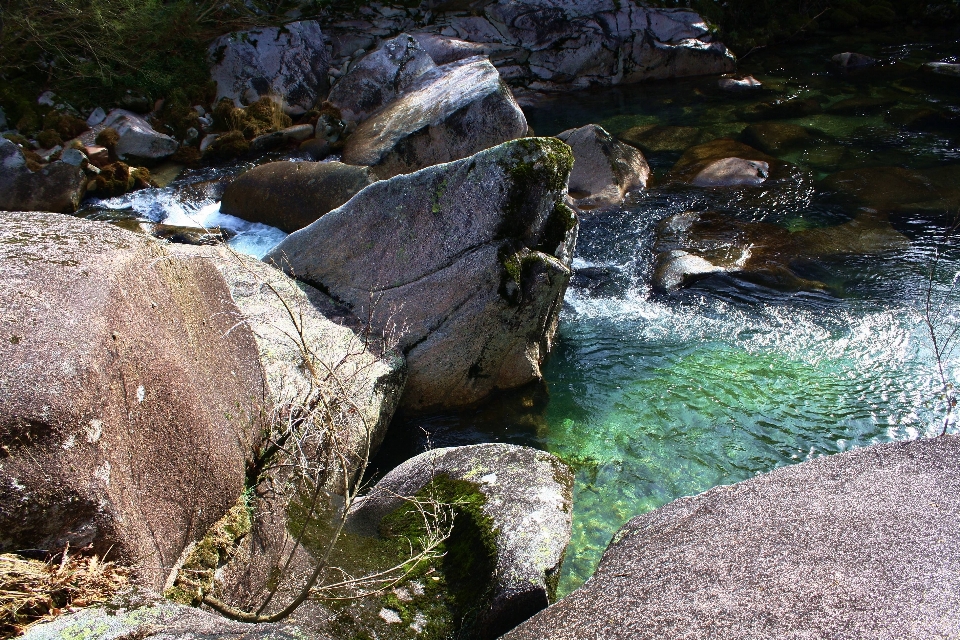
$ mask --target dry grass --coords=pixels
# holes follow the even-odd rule
[[[14,638],[33,624],[49,620],[75,607],[83,607],[106,601],[128,584],[128,569],[100,560],[97,556],[66,555],[64,561],[53,563],[38,561],[11,554],[1,554],[0,559],[0,639]]]

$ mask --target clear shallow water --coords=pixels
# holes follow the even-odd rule
[[[960,82],[924,79],[916,71],[921,62],[952,59],[960,50],[958,43],[912,44],[836,40],[758,54],[742,62],[741,71],[754,74],[769,87],[760,95],[742,99],[719,93],[715,78],[684,80],[572,95],[527,112],[533,128],[543,136],[595,121],[615,133],[648,124],[698,127],[702,140],[742,134],[757,103],[814,96],[824,107],[821,113],[778,121],[807,127],[815,143],[779,156],[800,168],[781,184],[756,190],[706,190],[666,185],[662,180],[683,149],[647,154],[661,185],[631,196],[622,208],[583,215],[574,278],[569,290],[555,350],[545,370],[546,386],[504,395],[468,412],[397,418],[375,464],[379,474],[429,446],[501,441],[541,447],[563,458],[576,471],[574,530],[559,588],[562,596],[589,577],[614,531],[632,517],[684,496],[814,457],[874,443],[938,434],[945,414],[921,307],[935,248],[960,207],[960,197],[933,206],[889,209],[892,225],[911,240],[908,249],[868,256],[843,255],[805,260],[791,266],[806,277],[828,284],[827,292],[781,292],[719,276],[673,294],[655,294],[650,288],[656,223],[682,211],[717,211],[743,221],[773,223],[794,231],[842,224],[858,214],[858,205],[837,196],[820,181],[838,170],[875,167],[938,168],[960,165],[960,130],[952,123],[915,128],[900,126],[896,113],[930,108],[946,114],[960,113]],[[219,187],[241,168],[190,173],[170,186],[91,204],[85,212],[93,218],[130,218],[188,226],[222,226],[238,233],[231,242],[238,250],[260,256],[284,236],[280,231],[218,214]],[[949,302],[938,326],[954,326],[952,284],[960,268],[960,250],[946,243],[934,284],[934,300]],[[846,76],[829,71],[830,55],[852,49],[876,56],[882,63],[870,71]],[[853,97],[883,102],[858,114],[837,114],[830,107]]]
[[[470,412],[400,418],[391,452],[376,462],[385,467],[425,446],[446,446],[493,440],[540,446],[564,459],[575,471],[573,539],[561,574],[560,596],[587,580],[614,532],[632,517],[676,499],[797,462],[870,444],[935,435],[941,431],[945,408],[921,308],[937,247],[957,210],[942,204],[919,210],[888,209],[894,228],[911,239],[909,249],[872,255],[842,255],[803,260],[791,266],[805,277],[827,283],[827,292],[781,292],[720,276],[672,294],[654,294],[650,285],[656,224],[666,216],[685,211],[719,211],[742,221],[775,223],[794,231],[843,224],[859,213],[858,205],[831,192],[820,180],[839,170],[888,166],[924,169],[960,163],[960,136],[953,124],[916,130],[898,125],[895,112],[932,108],[947,114],[960,111],[960,85],[922,79],[916,69],[921,62],[952,59],[958,44],[856,43],[837,40],[758,55],[743,62],[740,69],[757,77],[769,87],[759,97],[737,98],[716,91],[716,78],[675,81],[569,96],[527,112],[534,130],[545,136],[594,121],[617,133],[636,126],[656,124],[699,127],[703,141],[723,136],[736,137],[750,124],[749,110],[759,102],[814,97],[824,106],[820,114],[771,121],[805,126],[815,143],[779,156],[800,167],[794,182],[757,190],[701,190],[668,185],[662,180],[683,150],[646,154],[661,185],[631,197],[620,209],[583,214],[573,281],[567,295],[556,347],[545,370],[547,392],[518,392]],[[960,268],[960,254],[950,240],[942,248],[932,298],[949,303],[939,326],[947,329],[955,324],[952,282]],[[881,65],[867,72],[845,76],[829,71],[829,56],[850,49],[877,56]],[[833,114],[831,106],[854,97],[884,102],[858,114]],[[957,378],[951,357],[947,375]]]

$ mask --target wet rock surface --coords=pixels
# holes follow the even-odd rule
[[[677,501],[630,521],[615,535],[591,581],[506,636],[509,640],[595,637],[626,638],[697,637],[716,634],[726,638],[841,637],[947,638],[957,633],[960,584],[960,557],[956,550],[957,532],[954,515],[960,506],[960,440],[954,436],[875,446],[810,461]]]
[[[344,204],[357,193],[376,180],[367,167],[358,167],[336,162],[283,162],[265,163],[243,173],[227,186],[222,196],[221,211],[226,214],[234,215],[252,222],[261,222],[291,233],[312,223],[328,212]]]
[[[906,237],[893,229],[885,216],[875,213],[865,213],[845,224],[793,232],[773,224],[758,222],[744,222],[723,214],[687,212],[668,217],[658,226],[657,239],[654,247],[657,257],[652,286],[663,291],[672,291],[715,273],[726,273],[745,280],[784,290],[823,290],[829,288],[824,283],[807,279],[797,274],[792,264],[839,255],[864,255],[905,248],[910,244]]]
[[[219,273],[207,264],[180,258],[160,242],[108,225],[55,214],[0,213],[0,303],[3,309],[0,384],[0,437],[5,453],[0,466],[0,549],[61,549],[67,543],[138,567],[137,582],[158,589],[186,545],[203,534],[236,500],[244,486],[247,458],[261,435],[260,415],[270,407],[253,336],[246,326],[235,326],[238,312]]]
[[[491,521],[496,551],[495,567],[492,576],[473,576],[474,580],[490,580],[492,590],[480,616],[483,638],[495,638],[545,607],[553,597],[559,571],[570,536],[571,524],[573,475],[561,461],[550,454],[525,447],[503,444],[483,444],[431,450],[407,461],[382,478],[348,515],[348,528],[369,535],[376,535],[382,519],[405,504],[403,497],[413,497],[436,477],[470,482],[487,499],[481,508]]]
[[[578,208],[594,208],[621,204],[627,192],[645,188],[650,177],[650,168],[642,153],[636,149],[617,140],[601,127],[593,124],[562,132],[556,136],[569,145],[574,153],[574,163],[569,182],[569,192]]]
[[[550,349],[568,279],[577,227],[576,214],[562,203],[573,158],[568,146],[553,138],[528,138],[506,143],[466,159],[373,184],[344,205],[283,241],[264,258],[350,306],[359,317],[370,317],[373,328],[395,332],[407,357],[410,372],[402,404],[411,409],[461,406],[478,401],[496,389],[513,388],[541,378],[540,366]]]
[[[494,66],[488,60],[475,57],[444,65],[424,74],[399,97],[373,117],[362,123],[348,140],[343,152],[343,161],[349,164],[370,166],[378,177],[387,178],[437,164],[461,159],[500,143],[526,135],[528,128],[525,117]]]

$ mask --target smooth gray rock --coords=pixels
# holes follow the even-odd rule
[[[475,576],[475,580],[491,580],[493,588],[491,597],[481,614],[484,637],[495,638],[546,607],[554,597],[560,569],[571,533],[573,475],[567,466],[554,456],[531,448],[505,444],[482,444],[430,450],[405,462],[385,476],[348,513],[347,529],[368,535],[376,535],[381,519],[406,503],[401,497],[412,497],[435,477],[442,476],[473,483],[486,498],[482,511],[491,519],[495,534],[496,558],[494,576]]]
[[[68,162],[58,161],[44,165],[38,172],[31,171],[27,166],[25,157],[18,146],[5,138],[0,138],[0,211],[47,211],[59,213],[71,213],[77,209],[86,191],[87,177],[81,167]]]
[[[144,119],[138,115],[122,109],[114,109],[98,127],[98,131],[104,128],[112,128],[119,134],[119,140],[116,147],[116,153],[121,160],[130,161],[156,161],[167,157],[175,153],[179,146],[174,138],[158,132]]]
[[[411,409],[463,406],[480,400],[494,390],[517,387],[541,378],[540,366],[550,349],[570,271],[577,230],[576,214],[562,203],[573,158],[568,146],[554,138],[525,138],[500,145],[469,158],[375,183],[311,225],[290,235],[264,258],[300,279],[319,287],[350,306],[378,332],[393,332],[407,356],[410,371],[402,405]]]
[[[923,64],[924,70],[935,74],[954,77],[960,77],[960,64],[956,63],[934,62]]]
[[[729,77],[721,78],[718,82],[719,88],[730,93],[740,93],[753,92],[762,89],[762,83],[752,76],[748,76],[741,78],[735,78]]]
[[[526,135],[529,126],[510,90],[502,81],[495,67],[486,59],[475,57],[441,66],[424,74],[399,97],[373,117],[363,122],[348,139],[343,152],[343,162],[350,164],[371,166],[378,177],[385,178],[414,171],[436,164],[460,159],[501,143]]]
[[[314,136],[314,127],[309,124],[304,124],[287,127],[283,129],[258,136],[250,141],[250,153],[263,153],[287,144],[302,142]]]
[[[769,176],[769,164],[763,161],[751,160],[733,157],[716,160],[705,167],[691,181],[692,185],[702,187],[757,186],[763,184]]]
[[[956,525],[960,504],[960,440],[955,435],[904,443],[880,445],[817,459],[678,501],[630,521],[615,535],[593,577],[585,585],[506,636],[509,640],[608,638],[899,638],[910,639],[955,638],[960,632],[960,530]]]
[[[231,33],[217,38],[210,46],[208,54],[211,65],[211,76],[217,87],[216,101],[228,97],[238,106],[250,104],[267,95],[279,96],[285,101],[288,113],[297,114],[308,110],[326,92],[329,61],[326,38],[316,21],[308,20],[286,24],[282,27],[266,27]]]
[[[341,112],[342,118],[346,121],[361,122],[400,96],[423,74],[436,68],[434,61],[412,36],[403,33],[396,37],[383,42],[377,49],[361,58],[333,87],[327,100]]]
[[[91,112],[86,121],[88,126],[93,127],[98,125],[102,123],[106,118],[106,113],[102,107],[97,107]]]
[[[364,188],[376,181],[369,168],[349,165],[337,162],[294,162],[282,161],[260,165],[243,173],[224,189],[220,211],[249,221],[264,223],[290,233],[305,227],[330,211],[342,205]]]
[[[302,640],[307,636],[294,625],[280,623],[257,625],[232,622],[214,613],[157,599],[152,603],[128,609],[99,607],[83,609],[74,613],[63,615],[50,622],[33,626],[21,637],[25,640],[130,640],[137,638],[149,638],[153,640],[221,640]]]
[[[475,56],[488,56],[499,51],[515,49],[512,47],[487,43],[472,42],[435,34],[425,33],[416,33],[411,34],[424,51],[428,54],[435,64],[441,65]]]
[[[569,183],[569,192],[577,207],[584,209],[620,205],[628,191],[646,188],[651,172],[648,164],[641,151],[616,139],[601,127],[592,124],[562,132],[556,136],[572,148],[575,160]]]

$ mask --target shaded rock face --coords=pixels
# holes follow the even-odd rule
[[[342,205],[361,190],[376,180],[368,168],[348,165],[337,162],[291,162],[283,161],[260,165],[242,174],[225,188],[220,211],[254,222],[258,222],[277,227],[290,234],[310,224],[328,212]]]
[[[471,482],[487,498],[482,508],[492,522],[496,549],[495,569],[493,576],[474,576],[475,580],[489,580],[493,589],[481,615],[484,638],[496,638],[546,606],[553,599],[561,565],[571,533],[573,475],[567,466],[550,454],[525,447],[503,444],[483,444],[431,450],[409,460],[389,473],[373,487],[368,495],[356,503],[348,515],[347,528],[368,535],[376,535],[381,520],[406,503],[401,497],[412,497],[437,476]]]
[[[360,59],[332,89],[327,101],[340,110],[343,118],[348,121],[362,121],[398,97],[424,73],[436,68],[434,61],[413,37],[407,34],[400,35],[384,42],[374,51]]]
[[[81,167],[65,162],[58,161],[45,165],[37,172],[31,171],[27,166],[25,157],[18,146],[5,138],[0,138],[0,211],[49,211],[59,213],[70,213],[76,210],[86,191],[87,177]]]
[[[627,191],[645,188],[650,176],[650,167],[640,151],[617,140],[601,127],[594,125],[587,126],[562,132],[556,136],[571,147],[575,159],[569,182],[569,192],[577,207],[585,209],[622,204]]]
[[[150,638],[156,640],[179,640],[189,638],[203,638],[207,640],[300,640],[305,636],[301,630],[291,624],[267,624],[255,625],[232,622],[219,615],[191,607],[158,600],[135,607],[112,609],[100,607],[83,609],[77,612],[61,616],[51,622],[31,627],[23,637],[32,640],[60,640],[66,638],[77,638],[103,640],[129,640],[133,638]]]
[[[347,141],[343,154],[343,161],[349,164],[370,166],[378,177],[385,178],[414,171],[436,164],[460,159],[501,143],[526,135],[528,127],[525,117],[494,66],[485,58],[469,58],[427,71],[399,97],[373,117],[362,123]]]
[[[372,184],[343,206],[285,239],[264,258],[352,307],[354,314],[370,320],[377,332],[394,332],[408,360],[409,376],[401,405],[411,409],[468,405],[496,390],[517,387],[541,378],[540,366],[551,347],[570,270],[577,229],[576,215],[562,203],[573,159],[569,147],[553,138],[525,138],[495,147],[466,159]]]
[[[214,41],[208,51],[212,79],[217,85],[216,101],[228,97],[238,106],[255,102],[261,97],[271,95],[283,98],[290,113],[302,113],[313,106],[326,90],[329,59],[326,47],[327,40],[316,21],[300,21],[277,27],[258,28],[224,35]]]
[[[695,497],[684,498],[630,521],[614,537],[593,577],[585,585],[505,637],[510,640],[539,639],[703,637],[746,638],[950,638],[960,630],[960,558],[955,515],[960,507],[960,441],[955,435],[904,443],[873,446],[788,467],[734,485],[718,487]]]
[[[140,566],[139,582],[158,588],[186,545],[206,531],[236,500],[244,485],[246,459],[262,433],[261,412],[270,413],[253,335],[237,322],[238,312],[220,275],[208,264],[179,258],[159,243],[109,225],[56,214],[0,213],[0,302],[3,314],[0,381],[0,440],[4,452],[0,465],[0,550],[91,546],[96,553]]]
[[[170,156],[177,150],[179,145],[174,138],[158,132],[143,118],[131,112],[119,109],[112,111],[97,129],[113,128],[119,136],[115,151],[120,160],[147,161],[156,161]]]
[[[904,249],[909,243],[907,238],[892,228],[885,216],[872,212],[862,214],[849,222],[835,226],[793,232],[774,224],[741,221],[716,213],[685,212],[668,217],[659,225],[654,250],[658,254],[652,283],[657,290],[671,291],[690,284],[710,274],[727,273],[736,277],[775,288],[791,290],[824,290],[828,285],[800,277],[793,270],[791,265],[799,261],[820,259],[836,255],[876,254],[884,251]]]
[[[854,52],[844,52],[833,56],[831,60],[841,68],[845,70],[852,69],[864,68],[872,66],[876,64],[876,59],[866,55]]]

